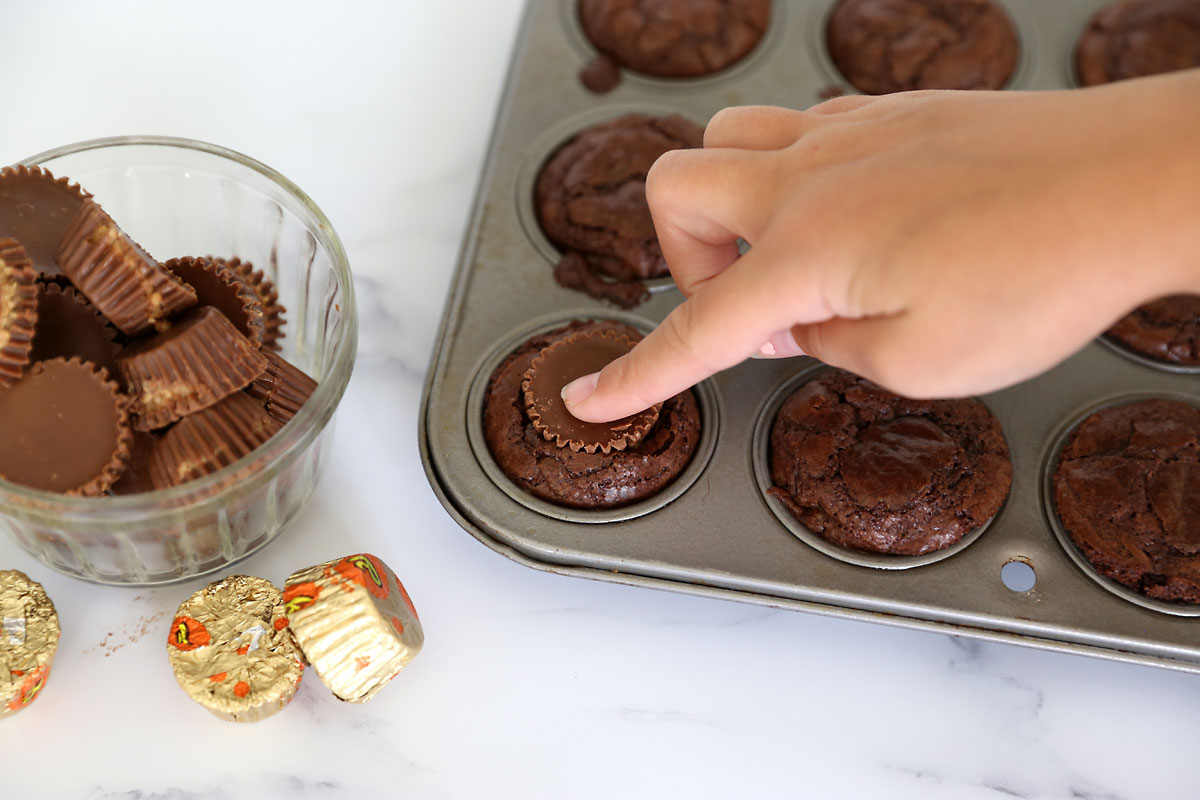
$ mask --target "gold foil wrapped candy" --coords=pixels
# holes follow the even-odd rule
[[[413,604],[401,582],[383,562],[373,555],[357,554],[295,572],[285,582],[284,600],[291,630],[309,662],[320,678],[341,700],[364,703],[372,697],[416,656],[424,641],[423,631]]]
[[[294,640],[288,630],[281,592],[267,580],[250,576],[234,575],[212,584],[194,594],[179,607],[168,636],[168,655],[175,677],[188,696],[222,719],[243,722],[258,721],[276,713],[290,702],[300,682],[304,666]]]
[[[11,715],[31,704],[45,686],[58,645],[60,630],[55,608],[41,585],[21,572],[13,570],[0,570],[0,677],[0,717]]]

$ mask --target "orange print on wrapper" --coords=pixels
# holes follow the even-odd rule
[[[370,554],[360,554],[347,557],[337,562],[334,567],[343,578],[363,586],[374,596],[381,599],[385,598],[391,593],[387,577],[388,571],[380,560]]]
[[[44,665],[36,668],[28,673],[19,691],[13,700],[7,705],[7,710],[15,712],[31,704],[37,697],[44,687],[50,671],[49,665]]]
[[[191,617],[181,616],[173,619],[171,631],[168,638],[168,644],[182,651],[188,651],[207,646],[211,643],[211,636],[203,624]]]
[[[320,593],[320,588],[315,582],[307,582],[287,587],[283,594],[284,608],[289,615],[312,604],[318,597]],[[287,619],[283,618],[285,623]]]

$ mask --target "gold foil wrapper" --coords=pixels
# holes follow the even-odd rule
[[[280,590],[264,579],[234,574],[197,592],[179,606],[167,639],[168,656],[177,681],[189,697],[223,719],[240,722],[259,721],[279,711],[290,702],[300,683],[304,667],[300,653],[290,633]]]
[[[373,555],[357,554],[294,572],[285,583],[284,602],[292,632],[305,656],[320,678],[338,698],[352,702],[364,702],[370,699],[417,655],[424,641],[423,631],[413,604],[401,582],[383,562]]]
[[[0,717],[11,715],[31,704],[39,695],[46,683],[59,642],[60,628],[55,608],[41,585],[21,572],[13,570],[0,570]]]

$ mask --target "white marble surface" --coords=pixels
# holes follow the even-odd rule
[[[480,545],[449,518],[430,491],[418,460],[416,433],[421,383],[481,163],[520,11],[521,0],[397,0],[343,4],[289,1],[5,3],[0,163],[74,140],[125,133],[171,134],[209,140],[257,157],[296,180],[330,216],[347,245],[362,304],[360,354],[325,477],[307,514],[284,539],[238,568],[279,581],[295,567],[366,548],[383,556],[405,580],[427,625],[427,648],[402,676],[367,706],[341,705],[311,676],[290,708],[261,724],[238,726],[211,717],[176,689],[162,643],[174,608],[202,580],[156,590],[105,589],[62,577],[0,539],[0,566],[20,568],[43,582],[59,609],[64,633],[52,680],[33,708],[0,722],[0,798],[84,798],[102,800],[344,797],[369,791],[380,797],[605,797],[1170,798],[1199,797],[1200,677],[544,574],[512,563]]]

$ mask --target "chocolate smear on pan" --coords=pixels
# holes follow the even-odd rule
[[[13,238],[0,239],[0,388],[9,386],[20,379],[31,359],[30,355],[37,320],[36,277],[33,267],[23,247]]]
[[[126,348],[117,359],[117,366],[136,405],[137,418],[134,423],[137,430],[152,430],[161,428],[189,414],[211,406],[245,387],[267,368],[267,358],[216,309],[206,306],[186,313],[169,330]]]
[[[0,392],[0,478],[41,490],[89,497],[101,495],[119,478],[128,463],[131,440],[126,399],[104,369],[76,359],[58,359],[36,363],[21,381]]]
[[[162,436],[155,433],[132,430],[129,462],[123,474],[109,489],[111,495],[127,495],[153,491],[155,488],[150,476],[150,459]]]
[[[252,264],[237,257],[226,259],[209,256],[209,259],[229,269],[253,291],[262,305],[264,315],[263,320],[264,331],[263,348],[275,351],[282,350],[278,342],[284,338],[283,327],[285,323],[284,315],[287,309],[279,302],[278,292],[273,282],[260,270],[255,270]]]
[[[620,66],[610,57],[604,54],[598,54],[584,65],[579,72],[580,81],[586,89],[595,94],[606,94],[616,88],[621,82]]]
[[[264,336],[264,310],[262,302],[254,291],[225,264],[220,261],[202,257],[185,257],[172,259],[164,263],[163,267],[197,292],[198,305],[215,307],[248,339],[257,347],[262,347]]]
[[[253,381],[247,389],[248,394],[261,402],[268,414],[280,422],[285,423],[291,420],[304,404],[317,386],[316,381],[287,361],[273,352],[264,351],[268,364],[266,370]]]
[[[83,360],[105,368],[112,377],[116,377],[116,354],[119,348],[115,341],[116,331],[86,299],[72,288],[50,282],[37,285],[37,320],[30,359],[35,362],[77,356]]]
[[[527,413],[535,429],[547,440],[577,452],[595,453],[600,451],[606,454],[636,444],[656,423],[662,404],[613,422],[593,423],[579,420],[568,411],[561,397],[562,388],[575,379],[597,371],[634,348],[636,341],[608,330],[580,332],[559,340],[544,349],[534,358],[524,376],[522,385]]]
[[[191,414],[167,431],[151,455],[149,469],[154,488],[163,489],[205,476],[234,463],[266,442],[282,428],[282,424],[268,415],[257,400],[243,393],[236,393],[210,408]]]
[[[55,178],[49,171],[39,167],[12,166],[0,169],[0,237],[12,237],[23,244],[36,272],[47,277],[59,276],[60,272],[54,253],[89,194],[65,178]]]
[[[115,326],[128,335],[137,334],[152,328],[164,329],[172,315],[197,303],[196,293],[164,269],[115,224],[110,216],[90,198],[85,203],[65,235],[55,255],[60,269],[72,282]]]

